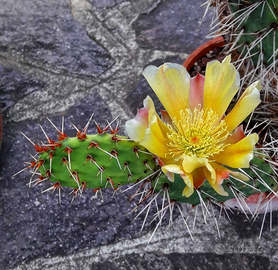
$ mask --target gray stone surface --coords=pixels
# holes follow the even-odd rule
[[[100,9],[110,8],[113,7],[118,4],[123,2],[127,2],[129,0],[104,0],[100,1],[96,0],[88,0],[88,2],[92,4],[95,8]]]
[[[62,74],[65,73],[70,73],[91,76],[95,76],[103,72],[113,64],[113,60],[110,57],[108,52],[89,38],[78,22],[73,20],[70,10],[70,3],[66,0],[54,1],[56,0],[42,1],[37,1],[23,0],[21,1],[5,1],[1,4],[0,17],[1,15],[0,36],[1,50],[9,54],[10,57],[16,60],[20,60],[33,66],[53,72]]]
[[[160,1],[155,9],[140,15],[137,20],[134,21],[133,25],[136,35],[136,40],[140,47],[144,48],[164,50],[170,50],[176,52],[183,52],[185,51],[190,53],[203,43],[204,39],[208,32],[210,23],[210,19],[209,16],[205,17],[202,23],[202,15],[197,10],[204,10],[199,6],[205,1],[199,0],[192,1],[176,0],[170,1]]]
[[[254,255],[242,254],[232,254],[228,257],[224,255],[220,255],[212,253],[185,253],[187,254],[179,253],[170,253],[165,256],[163,253],[151,252],[142,255],[134,254],[119,257],[112,261],[108,261],[92,264],[92,270],[100,270],[104,269],[115,270],[121,269],[122,270],[126,269],[133,270],[142,269],[146,270],[155,269],[163,269],[167,270],[182,269],[186,270],[197,269],[211,270],[230,269],[261,270],[269,268],[269,258]]]
[[[1,94],[0,99],[1,108],[2,112],[6,111],[7,109],[11,107],[20,100],[32,93],[44,87],[45,83],[37,80],[28,76],[21,72],[11,68],[7,68],[1,65],[0,68],[0,75],[1,79],[0,86],[0,90]]]
[[[118,116],[121,120],[120,127],[140,108],[146,95],[154,96],[141,74],[144,67],[151,63],[158,65],[166,61],[182,62],[197,45],[205,40],[206,28],[199,30],[198,24],[203,13],[200,3],[189,0],[175,1],[144,0],[124,1],[64,0],[58,1],[28,0],[18,1],[2,0],[0,12],[0,104],[3,112],[4,134],[0,157],[0,269],[34,270],[39,269],[183,269],[275,269],[278,260],[277,225],[277,214],[273,213],[273,229],[269,229],[269,215],[267,216],[262,240],[258,239],[262,216],[251,226],[242,215],[235,215],[230,223],[222,219],[218,223],[222,238],[217,237],[215,221],[211,216],[205,225],[202,215],[197,215],[196,225],[193,231],[194,212],[189,217],[189,224],[194,236],[193,242],[180,216],[174,211],[174,224],[169,228],[166,219],[148,245],[155,223],[139,233],[144,215],[133,221],[134,214],[127,215],[137,204],[127,201],[133,191],[113,195],[111,190],[104,191],[104,202],[91,200],[92,192],[87,190],[82,198],[70,204],[69,190],[64,189],[60,206],[57,194],[40,194],[48,185],[42,185],[29,189],[28,185],[30,175],[27,171],[13,177],[11,176],[25,166],[24,162],[32,160],[32,146],[19,132],[24,133],[36,142],[44,140],[39,123],[52,138],[56,134],[54,128],[47,122],[46,115],[60,128],[62,115],[66,118],[65,131],[74,136],[70,121],[79,127],[83,127],[92,113],[101,125]],[[90,132],[97,131],[92,123]],[[185,214],[192,210],[184,207]]]

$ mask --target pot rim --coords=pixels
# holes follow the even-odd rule
[[[215,48],[219,48],[223,47],[226,43],[224,38],[222,36],[218,36],[220,37],[217,37],[208,41],[199,47],[191,53],[183,63],[183,65],[188,71],[191,70],[191,69],[198,60],[211,50]]]

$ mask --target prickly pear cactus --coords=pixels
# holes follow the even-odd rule
[[[32,169],[29,186],[35,186],[41,184],[51,185],[42,192],[57,192],[60,204],[62,187],[73,188],[70,192],[72,202],[84,192],[93,192],[93,199],[99,197],[103,200],[102,189],[111,188],[116,192],[122,186],[127,185],[135,191],[131,198],[137,200],[137,208],[138,212],[135,219],[145,212],[145,216],[141,231],[149,221],[157,220],[157,225],[149,241],[150,242],[167,211],[170,211],[170,223],[172,223],[172,210],[177,208],[190,235],[193,238],[180,205],[191,205],[194,210],[200,206],[205,220],[210,213],[206,207],[210,204],[217,205],[225,214],[230,219],[228,212],[233,207],[225,202],[230,199],[237,199],[230,205],[239,205],[246,214],[255,215],[248,207],[247,202],[250,195],[263,195],[266,199],[260,203],[260,211],[267,203],[267,209],[277,188],[277,183],[275,179],[275,171],[271,165],[271,159],[262,152],[258,152],[251,162],[250,169],[244,169],[244,173],[249,176],[249,181],[243,181],[232,177],[224,180],[223,187],[228,192],[228,196],[220,196],[206,180],[190,197],[185,197],[182,193],[186,185],[181,177],[177,173],[173,182],[169,181],[166,175],[162,172],[159,159],[142,146],[126,137],[118,135],[117,131],[111,130],[111,134],[99,128],[97,134],[86,134],[86,127],[74,137],[69,137],[58,129],[59,137],[57,141],[51,140],[46,134],[47,142],[38,145],[25,136],[33,144],[37,154],[27,167]],[[151,206],[157,209],[157,214],[148,221]]]
[[[207,65],[206,78],[201,75],[191,78],[185,68],[178,64],[166,63],[159,67],[149,66],[142,72],[167,110],[161,110],[161,119],[157,114],[152,100],[148,95],[143,102],[144,108],[139,109],[135,118],[125,122],[125,130],[129,137],[118,136],[118,127],[112,129],[110,122],[103,130],[97,125],[97,134],[86,134],[92,116],[82,131],[75,126],[77,133],[76,137],[69,137],[61,131],[50,121],[58,132],[58,141],[51,140],[42,129],[47,139],[46,143],[36,144],[26,136],[38,153],[28,167],[33,170],[29,183],[30,186],[52,181],[52,186],[42,192],[58,190],[60,201],[62,186],[71,188],[72,200],[83,193],[85,189],[95,190],[94,199],[103,188],[112,188],[117,191],[123,185],[132,184],[137,187],[131,198],[139,198],[136,211],[145,203],[146,204],[136,217],[145,211],[144,226],[152,204],[158,210],[153,219],[158,219],[156,229],[161,223],[166,211],[170,211],[170,224],[172,220],[174,205],[179,210],[182,217],[184,217],[179,204],[183,203],[197,209],[200,204],[205,221],[208,210],[207,205],[214,203],[226,211],[230,206],[226,204],[227,199],[236,200],[242,209],[248,209],[248,196],[264,195],[265,202],[258,201],[260,210],[277,199],[277,155],[276,140],[270,131],[258,128],[263,123],[249,127],[250,118],[243,132],[242,122],[261,102],[260,96],[261,84],[257,81],[250,85],[243,93],[231,111],[227,110],[232,97],[239,91],[239,74],[230,62],[232,57],[228,56],[220,63],[215,61]],[[257,209],[253,212],[249,211],[252,216],[257,216]],[[254,130],[263,135],[261,140]],[[233,208],[236,202],[230,202]],[[187,228],[186,219],[183,219]]]
[[[260,62],[263,62],[267,66],[275,63],[275,55],[277,55],[278,45],[278,2],[271,0],[260,1],[256,0],[243,1],[233,0],[228,0],[228,6],[232,12],[226,24],[231,30],[233,34],[234,42],[233,47],[241,54],[251,57],[255,66]]]
[[[60,192],[62,187],[70,187],[73,189],[71,193],[74,199],[86,189],[93,189],[96,193],[103,188],[112,188],[115,190],[124,185],[141,182],[140,192],[147,197],[161,192],[166,191],[169,200],[194,205],[213,200],[218,203],[224,202],[228,199],[243,195],[248,196],[261,192],[268,191],[274,187],[276,182],[273,177],[273,170],[268,163],[262,157],[255,157],[252,162],[250,169],[245,169],[245,173],[250,177],[250,181],[244,182],[239,179],[225,179],[223,185],[229,196],[221,196],[215,191],[207,181],[200,187],[188,198],[181,194],[186,185],[183,180],[179,175],[175,175],[175,182],[170,182],[166,176],[161,170],[158,159],[144,147],[126,137],[114,133],[110,134],[103,132],[89,135],[84,132],[80,132],[74,137],[69,137],[60,131],[60,136],[58,141],[54,141],[48,138],[48,142],[41,145],[34,144],[36,150],[39,154],[38,158],[30,163],[28,167],[34,169],[30,181],[30,185],[37,185],[47,181],[52,183],[51,187],[44,191],[53,191],[57,190]]]
[[[74,188],[80,188],[80,186],[95,189],[109,185],[116,189],[121,185],[136,181],[149,175],[155,171],[157,166],[154,156],[140,146],[124,137],[105,133],[101,134],[86,135],[86,138],[79,139],[78,137],[66,138],[62,141],[55,143],[46,150],[41,153],[39,159],[38,163],[42,165],[39,169],[43,177],[49,178],[49,180],[55,182],[59,181],[61,185]]]

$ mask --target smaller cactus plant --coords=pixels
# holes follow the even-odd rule
[[[275,70],[275,66],[277,66],[276,60],[277,60],[276,56],[278,52],[278,7],[277,2],[270,0],[259,1],[255,0],[249,1],[245,1],[229,0],[228,3],[231,13],[229,19],[227,17],[224,25],[233,32],[233,45],[232,49],[236,48],[240,55],[245,58],[251,58],[255,67],[257,66],[264,65]]]
[[[230,52],[234,52],[237,51],[241,58],[245,60],[248,59],[252,60],[253,66],[259,66],[264,65],[273,70],[277,66],[278,40],[278,5],[276,1],[270,0],[251,0],[247,1],[243,0],[221,0],[219,1],[207,1],[206,3],[214,7],[218,7],[218,16],[220,25],[220,28],[211,33],[211,35],[226,35],[230,44]],[[213,29],[219,26],[219,24],[214,24]]]
[[[152,100],[148,96],[144,101],[144,108],[139,110],[135,118],[126,122],[126,130],[129,137],[120,136],[118,128],[113,129],[109,123],[103,130],[97,125],[97,134],[86,134],[91,118],[83,130],[76,129],[78,134],[71,138],[54,126],[58,133],[58,141],[51,140],[45,133],[48,142],[38,145],[26,138],[33,144],[39,155],[26,167],[33,169],[29,185],[36,185],[45,182],[52,182],[52,186],[43,192],[59,190],[59,201],[61,197],[61,186],[71,187],[72,200],[87,189],[96,191],[95,197],[102,189],[110,187],[116,190],[123,185],[132,184],[138,187],[133,197],[139,197],[138,207],[147,203],[137,216],[146,211],[143,228],[151,206],[155,204],[157,209],[157,198],[161,195],[163,204],[154,219],[158,220],[156,231],[167,211],[172,212],[175,205],[183,217],[180,204],[190,205],[194,207],[200,206],[206,219],[207,204],[213,203],[226,211],[230,207],[225,201],[235,199],[246,215],[250,213],[246,200],[247,196],[265,193],[276,194],[276,165],[270,152],[263,148],[255,149],[255,145],[259,139],[257,134],[251,131],[245,134],[240,124],[254,109],[260,102],[259,92],[260,88],[259,82],[255,82],[247,88],[238,102],[230,112],[226,112],[230,102],[239,89],[238,73],[230,62],[230,57],[226,57],[221,64],[216,60],[207,65],[206,76],[198,75],[191,79],[185,68],[180,65],[167,63],[158,68],[149,65],[143,73],[166,109],[161,111],[162,119],[157,114]],[[191,236],[190,230],[184,219],[185,224]],[[230,201],[230,205],[236,205]]]

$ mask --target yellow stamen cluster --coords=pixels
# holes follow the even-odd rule
[[[168,125],[169,129],[169,133],[167,134],[169,141],[168,145],[169,149],[169,154],[176,160],[180,159],[183,155],[196,156],[200,158],[207,158],[224,150],[227,145],[222,143],[229,135],[229,134],[225,120],[220,120],[217,114],[211,109],[206,109],[204,110],[199,107],[193,110],[193,112],[189,109],[182,110],[178,119],[175,117],[173,120],[172,125]]]

